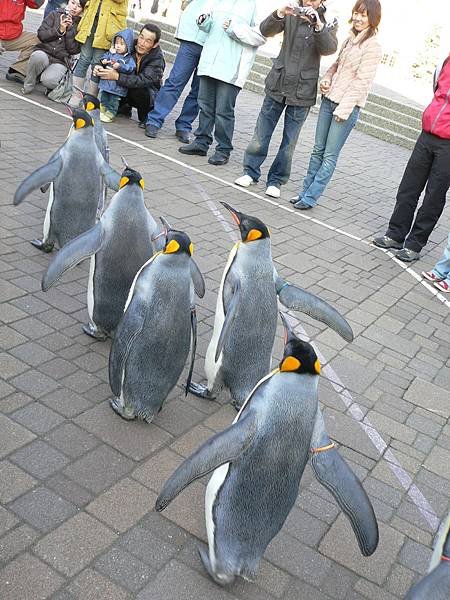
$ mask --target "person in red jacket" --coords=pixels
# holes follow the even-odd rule
[[[34,46],[39,41],[35,33],[28,32],[23,30],[23,22],[25,15],[26,7],[36,9],[43,5],[45,0],[0,0],[0,46],[6,51],[21,51],[18,59],[9,69],[6,75],[7,80],[15,81],[22,84],[27,71],[27,63]]]
[[[435,93],[432,101],[422,115],[422,130],[407,165],[397,193],[396,203],[385,235],[374,239],[374,245],[387,249],[398,249],[396,257],[404,262],[412,262],[419,259],[421,250],[426,244],[445,206],[447,192],[450,187],[450,55],[444,62],[435,84]],[[416,210],[420,196],[426,185],[426,189],[422,204],[415,217]]]

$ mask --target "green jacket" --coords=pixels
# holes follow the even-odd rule
[[[97,26],[94,33],[93,48],[106,49],[110,48],[113,37],[117,32],[126,28],[126,22],[128,6],[128,0],[88,0],[78,27],[78,31],[75,39],[83,45],[92,32],[92,29],[99,5],[100,9]]]

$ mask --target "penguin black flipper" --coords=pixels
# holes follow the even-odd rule
[[[141,332],[145,323],[146,309],[145,305],[132,300],[130,304],[130,310],[126,310],[120,321],[115,334],[109,357],[109,376],[110,386],[113,393],[117,397],[121,395],[122,376],[126,361],[131,347],[135,339]]]
[[[19,185],[14,195],[13,204],[16,206],[22,202],[33,190],[40,188],[46,184],[53,181],[57,177],[61,170],[63,163],[61,156],[59,155],[55,157],[55,158],[33,172]]]
[[[92,228],[86,232],[78,236],[65,245],[56,255],[54,259],[49,266],[47,271],[43,277],[41,287],[44,292],[48,290],[66,271],[72,268],[80,262],[96,253],[101,248],[104,241],[104,231],[101,223],[99,222]]]
[[[104,179],[106,186],[111,189],[115,191],[119,191],[121,175],[118,173],[103,159],[103,161],[100,167],[100,171]]]
[[[191,355],[191,359],[190,366],[185,388],[185,395],[186,397],[191,387],[192,377],[195,359],[197,344],[197,321],[195,305],[191,305],[191,328],[192,332]]]
[[[226,463],[231,462],[239,458],[252,442],[257,428],[256,416],[250,409],[243,417],[222,432],[218,433],[208,440],[191,456],[183,462],[166,482],[157,499],[155,507],[158,512],[164,510],[177,495],[186,487],[195,480],[209,473],[218,467]]]
[[[190,264],[190,268],[191,276],[196,294],[199,298],[203,298],[205,293],[205,284],[203,276],[198,266],[195,261],[191,258]]]
[[[340,335],[344,339],[350,343],[353,339],[353,333],[350,325],[340,313],[325,301],[314,295],[302,289],[287,282],[277,275],[275,275],[275,285],[277,294],[280,301],[288,309],[301,311],[315,319],[326,324]]]
[[[240,280],[236,279],[234,283],[233,293],[229,302],[226,313],[218,341],[215,353],[215,362],[217,362],[220,355],[223,349],[224,344],[229,331],[237,312],[240,300],[240,295],[241,287]]]

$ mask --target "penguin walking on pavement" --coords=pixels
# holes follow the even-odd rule
[[[107,209],[94,227],[69,242],[57,253],[42,280],[42,290],[46,291],[67,271],[87,258],[91,257],[91,262],[88,282],[87,303],[90,322],[83,327],[84,332],[100,341],[112,336],[122,316],[130,288],[136,274],[141,267],[153,254],[153,241],[158,249],[164,245],[163,234],[144,204],[144,182],[139,172],[126,167],[120,180],[119,190],[113,197]]]
[[[179,379],[191,348],[191,362],[188,377],[188,385],[193,371],[196,347],[196,317],[194,299],[194,290],[199,297],[203,297],[205,290],[203,277],[192,257],[193,247],[187,233],[168,228],[166,223],[167,233],[164,248],[143,265],[136,275],[128,296],[123,316],[117,328],[111,349],[109,361],[109,375],[110,385],[115,398],[110,401],[112,409],[125,419],[140,418],[150,423],[162,407],[164,401]]]
[[[290,284],[278,276],[272,261],[270,234],[266,225],[260,219],[239,212],[222,201],[223,206],[228,209],[240,229],[241,239],[231,250],[222,278],[218,294],[213,333],[205,358],[205,371],[208,381],[207,386],[191,382],[190,391],[197,396],[212,399],[225,386],[230,392],[234,406],[238,409],[258,381],[271,370],[271,358],[277,323],[277,297],[285,307],[303,312],[314,318],[327,324],[349,342],[354,338],[350,325],[339,313],[326,302],[302,289]]]
[[[210,576],[221,585],[231,584],[237,575],[250,580],[255,578],[260,560],[269,543],[282,527],[298,496],[299,486],[307,460],[311,459],[313,470],[320,483],[330,491],[350,521],[362,554],[369,557],[378,545],[378,526],[371,503],[361,484],[331,442],[325,431],[317,393],[320,364],[312,345],[297,338],[284,317],[285,344],[283,357],[279,367],[261,379],[250,394],[230,427],[212,437],[180,465],[164,485],[156,502],[156,511],[162,511],[190,482],[213,471],[205,493],[205,514],[209,551],[204,546],[199,549],[202,561]]]
[[[436,543],[430,566],[430,570],[428,574],[416,584],[412,587],[406,596],[404,600],[448,600],[450,597],[450,513],[436,542]]]
[[[94,139],[93,119],[86,111],[79,109],[72,109],[73,129],[63,145],[54,153],[49,162],[32,173],[20,184],[15,193],[13,204],[17,205],[34,190],[51,183],[47,208],[44,223],[42,240],[31,240],[32,245],[45,252],[51,252],[56,241],[61,249],[68,242],[95,225],[98,202],[102,186],[102,177],[110,188],[118,191],[120,176],[106,162],[98,149]]]

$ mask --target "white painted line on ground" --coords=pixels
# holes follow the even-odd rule
[[[139,143],[109,131],[108,135],[113,138],[129,144],[149,153],[164,159],[196,173],[200,174],[221,184],[230,187],[282,210],[294,214],[299,218],[310,221],[320,226],[333,231],[338,234],[360,242],[366,245],[371,245],[371,242],[313,217],[304,214],[294,209],[279,203],[247,189],[190,165],[182,161],[169,156],[165,154],[151,149]],[[406,271],[410,274],[434,296],[450,309],[450,303],[435,287],[434,289],[409,267],[397,259],[391,252],[378,248],[380,250],[384,252]],[[0,87],[0,91],[11,96],[58,115],[67,119],[71,118],[69,115],[47,106],[43,105],[38,102]]]

